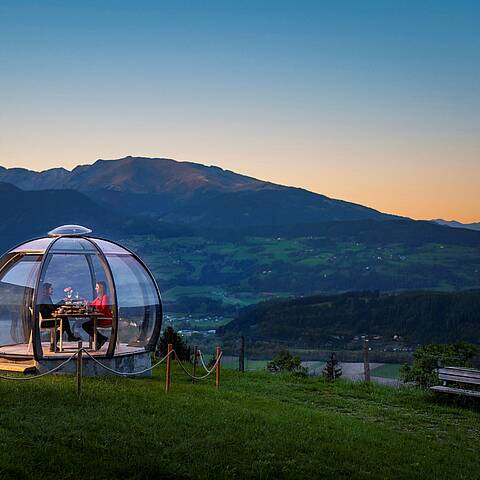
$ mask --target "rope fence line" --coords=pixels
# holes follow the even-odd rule
[[[183,364],[178,358],[178,355],[176,359],[179,364],[186,374],[191,378],[197,380],[201,380],[206,378],[216,370],[217,366],[218,365],[223,354],[224,353],[220,353],[220,354],[216,361],[214,365],[210,370],[206,369],[207,371],[208,372],[204,375],[199,377],[191,374],[187,370]]]
[[[58,370],[69,362],[79,354],[79,351],[77,351],[73,354],[66,360],[57,366],[50,370],[37,375],[22,377],[12,377],[4,375],[0,375],[0,379],[9,380],[20,380],[18,381],[32,380],[51,374]]]
[[[97,359],[87,351],[83,349],[86,355],[90,358],[97,364],[106,370],[117,375],[122,376],[132,376],[139,375],[151,370],[156,367],[162,363],[174,352],[173,350],[165,355],[164,357],[152,366],[142,370],[134,372],[120,372],[109,367],[104,364]]]
[[[171,363],[172,355],[182,369],[188,376],[194,380],[202,380],[208,377],[215,371],[216,373],[216,380],[215,385],[218,390],[220,382],[220,364],[223,353],[219,347],[217,347],[216,354],[216,361],[212,368],[208,369],[204,362],[202,353],[198,349],[198,355],[201,360],[201,362],[207,373],[201,376],[192,375],[180,360],[172,345],[168,344],[168,353],[152,366],[136,372],[121,372],[109,367],[97,359],[79,342],[78,350],[64,361],[55,367],[45,372],[36,375],[20,377],[13,377],[5,375],[0,375],[0,379],[25,381],[26,380],[34,380],[54,373],[62,368],[77,356],[77,395],[81,396],[81,387],[83,372],[83,363],[82,358],[83,354],[90,358],[93,362],[109,372],[123,377],[140,375],[154,369],[166,360],[167,362],[165,391],[168,393],[170,389]],[[194,365],[196,360],[194,358]]]

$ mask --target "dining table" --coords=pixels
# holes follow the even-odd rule
[[[97,323],[100,318],[104,318],[104,314],[97,312],[90,312],[80,309],[76,310],[72,308],[66,310],[62,310],[60,309],[53,313],[53,318],[61,318],[69,322],[69,318],[91,320],[93,324],[93,336],[89,334],[89,350],[97,351],[96,344],[97,346]],[[62,345],[60,345],[60,351],[62,351]],[[63,343],[61,339],[61,343]]]

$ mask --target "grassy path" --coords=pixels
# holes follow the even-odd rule
[[[172,392],[166,396],[163,391],[163,369],[150,379],[85,379],[83,399],[76,399],[74,377],[50,377],[30,382],[0,382],[2,405],[0,412],[0,479],[116,478],[156,479],[167,478],[333,478],[337,479],[432,478],[471,479],[473,472],[480,472],[480,412],[441,403],[429,394],[411,389],[394,389],[377,385],[354,384],[346,381],[328,384],[317,378],[298,379],[259,373],[242,374],[224,370],[222,388],[217,392],[210,381],[192,386],[179,370],[174,370]]]

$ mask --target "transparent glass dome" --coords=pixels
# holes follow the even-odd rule
[[[145,265],[134,253],[112,241],[87,236],[92,230],[76,225],[67,225],[55,229],[46,237],[28,241],[12,249],[0,259],[0,357],[32,357],[39,359],[69,355],[76,349],[80,340],[97,355],[111,357],[153,350],[158,341],[162,320],[162,307],[159,291],[153,276]]]

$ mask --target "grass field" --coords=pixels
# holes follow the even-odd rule
[[[216,392],[211,379],[193,386],[177,368],[173,372],[171,394],[164,394],[163,370],[159,369],[151,379],[95,378],[85,379],[83,398],[76,399],[74,377],[49,377],[29,382],[0,382],[2,405],[0,412],[0,479],[115,478],[155,479],[168,478],[301,478],[370,479],[401,478],[472,479],[480,470],[480,412],[441,403],[431,395],[411,388],[399,389],[344,381],[328,384],[317,378],[302,379],[258,373],[241,374],[224,369],[221,389]]]

